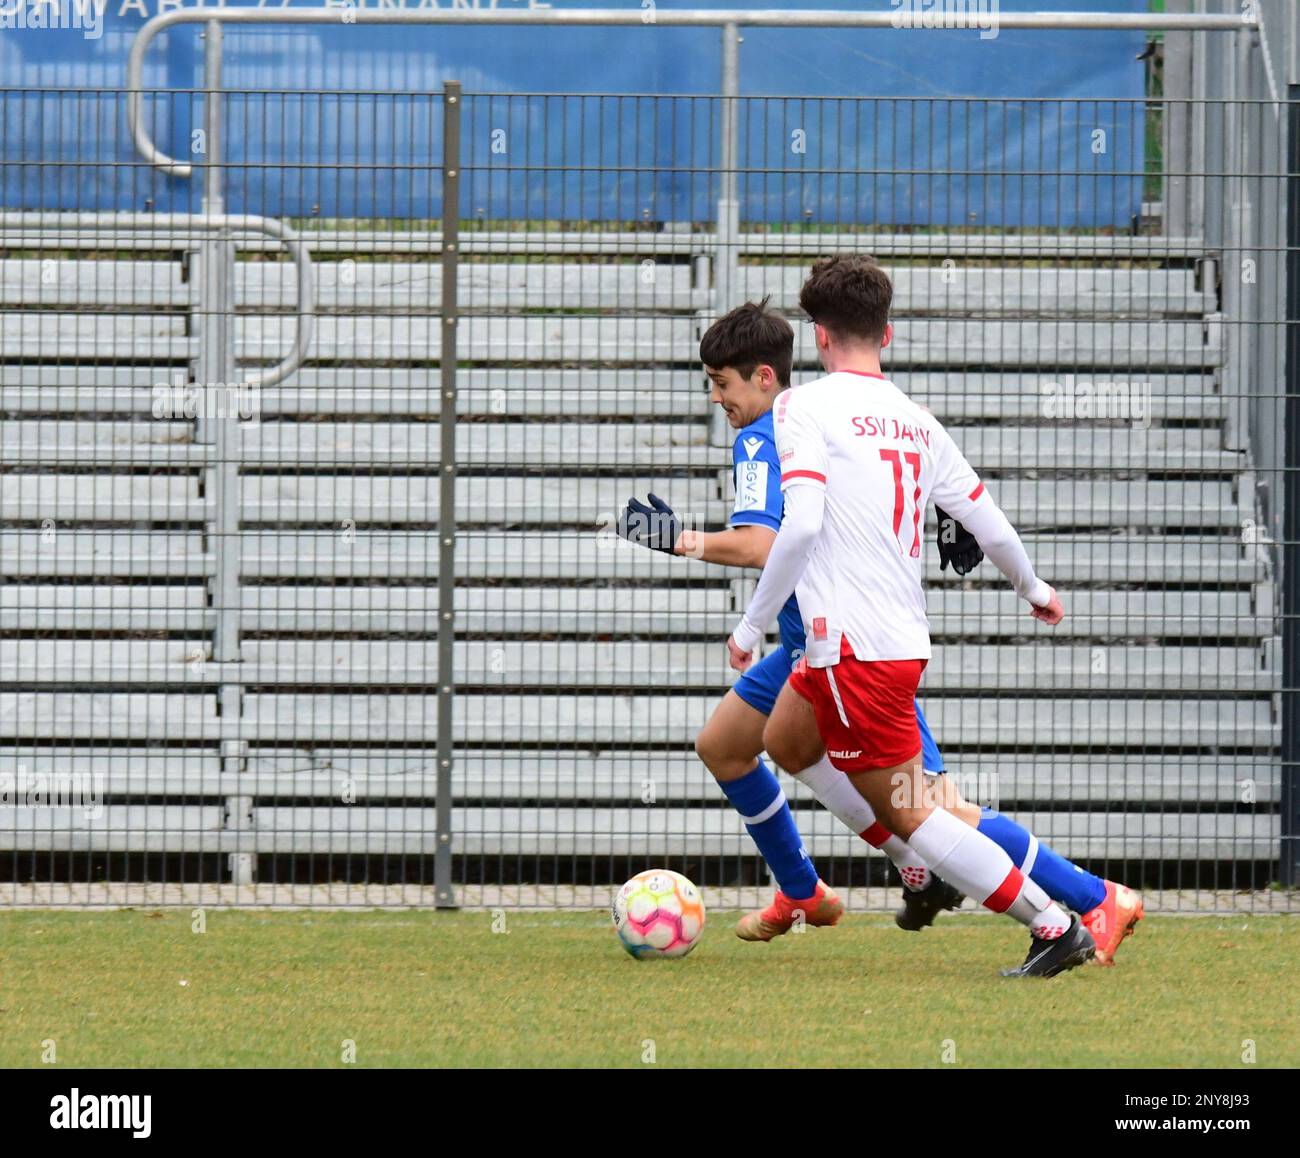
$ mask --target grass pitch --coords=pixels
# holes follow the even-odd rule
[[[888,917],[848,917],[835,930],[811,930],[764,945],[743,944],[730,933],[735,914],[713,913],[698,949],[681,961],[635,961],[620,949],[604,913],[507,913],[503,932],[487,912],[206,912],[206,932],[194,933],[189,911],[0,912],[0,1067],[39,1066],[50,1039],[61,1066],[341,1066],[348,1040],[360,1066],[702,1066],[1237,1067],[1250,1041],[1259,1067],[1300,1067],[1300,921],[1287,918],[1147,918],[1120,953],[1116,969],[1088,967],[1047,982],[1001,979],[997,967],[1018,962],[1028,942],[1010,923],[975,915],[949,915],[921,934],[900,933]]]

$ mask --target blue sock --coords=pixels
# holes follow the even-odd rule
[[[777,881],[780,890],[793,899],[809,899],[817,891],[818,875],[804,845],[778,780],[760,759],[755,768],[739,779],[720,783],[724,793],[745,822],[746,827]]]
[[[1023,870],[1027,857],[1033,857],[1028,876],[1054,900],[1082,914],[1097,906],[1105,898],[1105,883],[1100,878],[1083,870],[1038,841],[1025,829],[1004,815],[986,808],[982,812],[978,830],[1008,853],[1015,865]]]

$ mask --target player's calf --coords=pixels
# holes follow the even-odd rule
[[[1013,864],[1005,852],[989,838],[942,808],[935,808],[924,791],[924,778],[916,758],[893,768],[852,772],[850,776],[886,826],[903,836],[933,870],[992,911],[1006,914],[1030,929],[1032,968],[1050,967],[1052,971],[1042,974],[1050,977],[1087,959],[1082,950],[1094,944],[1077,919],[1069,916]],[[1065,937],[1067,949],[1042,956],[1043,945]]]

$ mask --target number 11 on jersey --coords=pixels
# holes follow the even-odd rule
[[[894,535],[898,537],[901,551],[903,546],[900,534],[905,506],[903,482],[903,468],[904,462],[910,467],[914,486],[913,504],[914,508],[912,524],[913,538],[909,554],[914,558],[920,555],[921,491],[919,480],[921,461],[919,452],[901,452],[891,449],[880,449],[880,457],[892,466],[895,494],[893,521]]]

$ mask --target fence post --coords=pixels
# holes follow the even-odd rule
[[[1189,209],[1191,88],[1192,84],[1192,40],[1195,33],[1170,31],[1164,38],[1163,93],[1163,143],[1164,155],[1162,191],[1164,232],[1167,237],[1187,237],[1191,232]],[[1181,13],[1190,11],[1190,0],[1168,0],[1165,11]]]
[[[719,167],[719,189],[717,205],[716,242],[713,269],[713,318],[719,317],[738,305],[739,281],[738,267],[739,219],[738,169],[739,163],[739,46],[741,40],[737,23],[724,24],[722,35]],[[731,438],[722,408],[714,406],[711,410],[710,443],[715,446],[728,446]]]
[[[728,23],[723,27],[721,83],[719,200],[717,206],[717,252],[715,262],[715,309],[719,316],[734,308],[738,277],[739,211],[738,194],[739,120],[738,114],[740,32],[736,24]]]
[[[1223,132],[1219,139],[1218,168],[1209,171],[1223,174],[1220,179],[1210,183],[1217,188],[1217,210],[1210,219],[1219,225],[1218,236],[1208,238],[1210,246],[1222,251],[1220,316],[1223,338],[1222,388],[1226,404],[1225,450],[1249,450],[1249,355],[1246,321],[1254,306],[1252,287],[1243,283],[1241,271],[1253,225],[1250,192],[1244,175],[1248,150],[1245,138],[1246,86],[1249,46],[1245,30],[1232,36],[1233,52],[1226,54],[1219,70],[1227,76],[1223,89]]]
[[[225,666],[240,661],[239,461],[241,456],[234,321],[234,245],[225,231],[216,231],[201,245],[199,289],[199,357],[195,368],[197,439],[213,445],[213,463],[207,472],[208,492],[212,505],[211,535],[214,566],[210,592],[215,618],[212,661]],[[212,19],[204,28],[204,162],[201,213],[217,216],[225,211],[222,187],[222,24]],[[223,678],[218,691],[219,714],[225,731],[233,730],[242,716],[242,683]],[[246,769],[246,740],[224,735],[220,742],[221,771],[226,782]],[[225,830],[244,833],[252,826],[248,796],[234,794],[225,800]],[[229,877],[234,884],[250,884],[255,878],[255,856],[241,848],[228,854]]]
[[[1300,886],[1300,85],[1288,86],[1286,161],[1287,165],[1286,334],[1285,404],[1284,527],[1281,611],[1282,615],[1283,659],[1280,816],[1280,882],[1286,887]]]
[[[436,908],[456,907],[452,876],[453,699],[455,684],[455,501],[457,410],[456,400],[458,303],[457,294],[459,199],[461,156],[461,84],[448,80],[444,87],[442,223],[442,323],[440,337],[440,449],[438,605],[439,613],[438,650],[439,688],[437,730],[436,831],[434,876]]]

